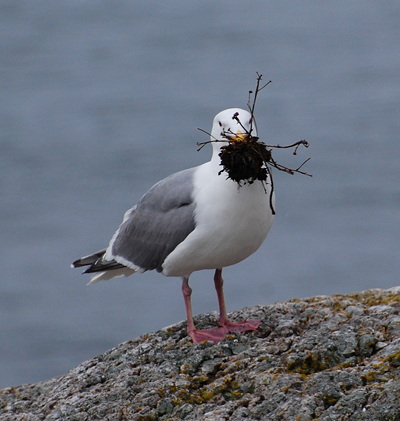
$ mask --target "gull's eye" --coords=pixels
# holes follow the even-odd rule
[[[222,127],[222,124],[219,120],[218,122],[220,127]]]

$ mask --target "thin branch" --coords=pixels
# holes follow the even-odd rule
[[[268,147],[279,149],[286,149],[296,147],[295,150],[294,155],[296,155],[298,147],[301,145],[302,145],[307,148],[309,147],[309,143],[305,140],[301,140],[289,145],[280,146],[282,145],[272,145],[266,144],[267,148]]]
[[[211,134],[205,130],[200,128],[198,128],[196,129],[206,134],[211,137]]]
[[[211,143],[226,142],[225,140],[211,140],[203,142],[199,142],[195,143],[200,147],[196,150],[199,151],[206,145]]]
[[[262,75],[257,72],[256,73],[257,77],[256,84],[256,88],[254,94],[253,100],[251,106],[250,103],[252,91],[249,91],[249,94],[248,101],[247,105],[252,116],[254,119],[254,112],[257,99],[259,92],[268,86],[268,85],[273,82],[271,80],[267,82],[267,83],[260,87],[260,84],[262,80]]]
[[[309,160],[310,162],[311,158],[309,158],[305,160],[295,171],[309,176],[313,176],[312,175],[304,172],[299,171],[301,167],[302,168]]]
[[[252,130],[252,126],[250,129],[250,132],[248,131],[247,130],[243,125],[240,120],[238,116],[239,114],[237,111],[232,117],[232,119],[236,121],[242,128],[246,134],[250,135]]]

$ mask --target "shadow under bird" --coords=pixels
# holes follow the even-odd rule
[[[232,142],[243,142],[249,135],[256,136],[253,118],[249,111],[233,108],[220,112],[214,119],[211,134],[211,142],[213,149],[211,160],[199,166],[178,172],[155,184],[140,200],[137,204],[126,212],[122,223],[112,238],[107,248],[77,260],[71,265],[75,267],[90,266],[84,273],[93,273],[90,284],[120,276],[126,276],[155,269],[166,277],[182,277],[182,290],[187,314],[187,332],[195,343],[207,340],[218,342],[229,332],[242,332],[256,329],[262,322],[255,320],[233,322],[228,317],[224,299],[222,269],[246,259],[260,247],[269,232],[273,219],[273,212],[270,200],[274,201],[270,179],[265,182],[257,180],[240,186],[221,172],[221,147]],[[219,327],[200,330],[195,327],[192,314],[189,278],[192,273],[203,269],[215,269],[214,281],[219,305]]]

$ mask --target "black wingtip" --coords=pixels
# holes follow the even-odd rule
[[[104,249],[97,252],[87,256],[82,257],[78,259],[71,264],[71,267],[74,268],[85,266],[89,266],[94,264],[99,261],[98,260],[102,258],[106,251],[106,249]]]
[[[70,264],[71,268],[76,268],[81,266],[83,266],[79,264],[79,263],[81,259],[79,259],[77,260],[72,263],[71,262],[71,266]]]
[[[91,273],[104,272],[117,269],[125,268],[126,266],[119,263],[113,260],[112,261],[106,262],[97,262],[93,264],[82,273]]]
[[[119,263],[114,260],[108,261],[102,259],[106,251],[105,249],[95,253],[78,259],[71,264],[71,267],[74,268],[85,266],[90,266],[82,273],[92,273],[101,272],[118,269],[127,267]]]

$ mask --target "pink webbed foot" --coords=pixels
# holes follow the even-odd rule
[[[205,341],[209,341],[218,342],[222,340],[227,332],[223,327],[215,327],[217,328],[213,328],[200,330],[195,329],[195,330],[188,331],[189,336],[192,338],[193,342],[197,344],[202,342]]]
[[[254,320],[247,320],[240,322],[233,322],[228,319],[228,320],[219,321],[220,324],[226,331],[231,332],[233,332],[256,331],[259,326],[260,326],[261,322],[262,321]]]

